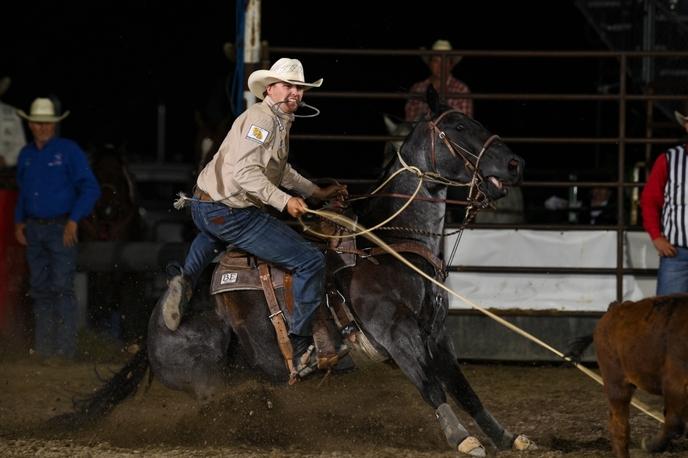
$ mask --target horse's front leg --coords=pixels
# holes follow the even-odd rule
[[[439,377],[443,382],[448,392],[454,399],[476,422],[481,429],[490,439],[497,448],[504,450],[512,449],[517,451],[532,450],[537,448],[533,442],[523,435],[516,436],[504,428],[484,406],[463,373],[457,361],[453,347],[446,336],[445,331],[436,351],[433,351],[433,367]]]

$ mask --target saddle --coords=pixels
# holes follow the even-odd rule
[[[325,290],[326,308],[319,308],[313,323],[313,333],[316,355],[316,367],[307,367],[305,372],[297,374],[293,365],[293,352],[288,335],[288,326],[285,314],[291,315],[294,303],[291,273],[245,252],[233,248],[226,251],[215,268],[211,283],[211,295],[242,290],[263,290],[270,312],[269,317],[275,329],[281,351],[290,374],[290,385],[316,369],[331,370],[347,352],[337,350],[337,343],[328,326],[328,321],[333,323],[340,336],[347,342],[364,353],[374,361],[383,361],[389,358],[376,349],[361,330],[344,296],[337,288],[334,279],[336,274],[342,270],[353,267],[361,260],[378,263],[376,256],[388,254],[379,247],[358,249],[355,237],[328,238],[326,243],[320,238],[310,239],[326,253],[327,271]],[[446,271],[443,261],[435,256],[427,247],[415,242],[404,242],[391,245],[396,251],[413,253],[422,257],[432,265],[438,278],[446,279]],[[325,227],[328,234],[341,235],[347,230],[323,221],[320,228]],[[326,310],[330,312],[329,320]]]
[[[348,354],[348,347],[338,348],[337,341],[329,330],[327,313],[323,307],[319,308],[313,322],[313,336],[315,347],[315,365],[309,366],[297,373],[293,365],[293,351],[288,335],[288,325],[284,315],[293,313],[294,303],[291,273],[275,265],[271,264],[245,252],[237,250],[228,250],[221,258],[213,273],[210,291],[212,295],[233,291],[248,290],[263,290],[270,313],[269,317],[275,329],[279,346],[290,374],[290,385],[318,369],[328,370],[336,366],[341,358]],[[352,341],[354,333],[359,329],[341,293],[332,285],[328,283],[326,303],[338,331],[342,337]],[[355,265],[355,257],[348,253],[339,259],[327,258],[337,264],[337,270]],[[328,262],[328,272],[332,272]]]

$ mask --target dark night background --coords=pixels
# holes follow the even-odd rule
[[[154,161],[156,145],[156,106],[163,102],[167,109],[166,162],[192,162],[195,131],[194,110],[203,109],[211,98],[228,106],[221,89],[233,66],[222,54],[223,43],[235,40],[235,4],[227,1],[170,3],[159,1],[104,1],[85,3],[35,1],[13,5],[15,10],[2,27],[0,73],[10,74],[14,82],[2,101],[27,110],[34,97],[54,95],[72,115],[62,124],[62,135],[76,140],[83,146],[105,142],[125,145],[130,161]],[[429,46],[438,38],[449,39],[457,50],[604,50],[571,1],[540,0],[519,2],[485,0],[403,4],[396,2],[282,2],[262,1],[262,38],[274,46],[376,49],[415,49]],[[604,73],[596,63],[578,60],[498,59],[473,57],[464,59],[453,72],[477,93],[506,92],[547,93],[562,92],[595,93]],[[504,102],[481,100],[475,101],[475,117],[502,137],[592,135],[601,133],[593,111],[571,102]],[[406,92],[411,84],[427,76],[427,69],[420,59],[408,56],[396,58],[302,55],[307,79],[326,78],[322,90]],[[382,112],[402,116],[404,100],[353,101],[312,97],[307,100],[323,110],[319,119],[297,121],[293,133],[385,134]],[[356,175],[367,158],[382,153],[379,145],[326,142],[307,146],[297,141],[292,144],[293,159],[315,174]],[[331,155],[346,164],[332,171]],[[527,158],[532,167],[540,160],[535,156]],[[325,155],[329,161],[314,160]]]

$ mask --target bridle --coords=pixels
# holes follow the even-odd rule
[[[478,184],[484,182],[484,178],[479,171],[479,164],[484,154],[494,141],[500,138],[498,135],[494,134],[485,140],[478,154],[473,153],[451,139],[439,126],[440,123],[444,117],[451,113],[462,113],[458,110],[452,109],[442,113],[436,118],[427,121],[430,127],[429,131],[431,147],[430,150],[430,157],[433,173],[442,178],[442,181],[449,185],[456,186],[466,186],[466,183],[457,182],[440,176],[437,170],[436,137],[442,141],[452,155],[462,160],[467,171],[472,172],[472,177],[468,185],[470,186],[467,206],[470,206],[477,202],[480,208],[487,206],[490,202],[487,198],[478,188]]]
[[[494,141],[500,138],[496,133],[485,140],[478,154],[474,153],[452,140],[439,126],[443,118],[452,113],[462,113],[458,110],[453,109],[441,113],[437,118],[424,120],[429,124],[430,148],[429,154],[432,171],[421,172],[424,180],[448,186],[459,187],[469,186],[468,200],[438,199],[416,196],[414,200],[449,204],[466,205],[466,217],[471,219],[479,209],[487,207],[491,202],[478,186],[485,181],[479,171],[479,164],[484,154]],[[471,179],[467,182],[460,182],[440,175],[437,170],[437,146],[436,137],[442,141],[452,156],[462,160],[466,169],[471,175]],[[380,186],[372,194],[358,195],[351,200],[357,200],[361,198],[373,197],[411,198],[411,195],[396,193],[381,193],[377,192],[385,186]],[[411,169],[400,155],[401,147],[397,153],[400,162],[404,168]]]
[[[446,236],[458,234],[448,262],[452,261],[465,228],[472,221],[479,210],[488,206],[490,201],[486,194],[479,189],[479,184],[484,182],[484,178],[479,171],[480,161],[487,150],[499,136],[494,134],[487,138],[478,153],[476,154],[452,140],[440,126],[441,121],[448,115],[452,113],[462,113],[458,110],[452,109],[444,112],[434,119],[427,119],[426,121],[430,127],[428,131],[431,146],[429,154],[432,171],[421,171],[414,167],[407,165],[400,153],[401,148],[397,152],[399,161],[404,169],[410,170],[414,169],[421,180],[437,183],[447,186],[469,186],[469,193],[466,201],[443,199],[428,199],[418,196],[416,191],[413,196],[396,193],[377,193],[386,183],[380,186],[371,194],[360,196],[350,200],[367,197],[388,197],[409,199],[402,209],[406,207],[411,200],[428,201],[440,203],[466,205],[463,223],[454,231],[447,234],[440,234],[418,229],[394,226],[378,225],[378,230],[397,230],[414,232],[434,236]],[[436,137],[442,141],[452,156],[462,160],[466,169],[471,175],[471,179],[467,182],[459,182],[440,175],[437,170],[437,146]]]

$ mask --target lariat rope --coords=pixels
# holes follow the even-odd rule
[[[420,191],[424,180],[448,186],[470,186],[464,222],[457,232],[459,233],[453,248],[447,265],[451,264],[465,227],[473,218],[477,210],[473,202],[477,202],[478,183],[483,180],[479,173],[479,163],[485,151],[498,136],[493,134],[484,144],[479,154],[475,155],[447,137],[445,132],[438,128],[439,121],[450,111],[444,113],[434,121],[429,121],[431,127],[432,158],[433,168],[435,164],[434,138],[432,132],[436,132],[451,154],[463,159],[467,169],[473,171],[471,180],[467,183],[456,182],[433,172],[424,172],[415,166],[410,166],[403,160],[399,150],[397,154],[402,167],[396,171],[370,194],[375,194],[400,173],[406,171],[413,173],[419,178],[417,187],[406,203],[387,219],[368,229],[343,215],[323,210],[314,210],[306,208],[306,212],[319,216],[348,229],[351,233],[344,235],[331,235],[318,232],[309,227],[299,217],[299,221],[305,230],[323,238],[338,239],[349,238],[362,235],[420,275],[446,291],[458,299],[516,333],[541,346],[573,365],[601,385],[605,385],[599,375],[568,357],[558,350],[541,340],[470,300],[457,293],[419,269],[378,237],[373,232],[395,218],[410,205]],[[663,416],[633,396],[631,404],[660,423],[664,423]],[[178,210],[184,207],[192,200],[198,200],[180,192],[173,206]],[[477,209],[489,204],[489,199],[483,199]],[[476,163],[472,163],[463,153],[474,157]],[[348,200],[357,200],[362,197]]]
[[[548,350],[577,368],[601,385],[604,385],[602,378],[596,373],[575,361],[550,345],[502,318],[485,308],[471,301],[424,272],[418,268],[381,239],[371,232],[374,228],[368,229],[345,216],[331,211],[306,209],[307,213],[313,214],[344,227],[357,235],[362,235],[375,244],[426,279],[449,293],[458,299],[516,333]],[[646,404],[634,397],[631,402],[634,406],[646,414],[664,424],[663,416],[654,410]],[[353,237],[354,235],[341,236],[322,234],[309,229],[309,231],[326,238],[334,238]],[[307,226],[299,218],[303,227]]]

